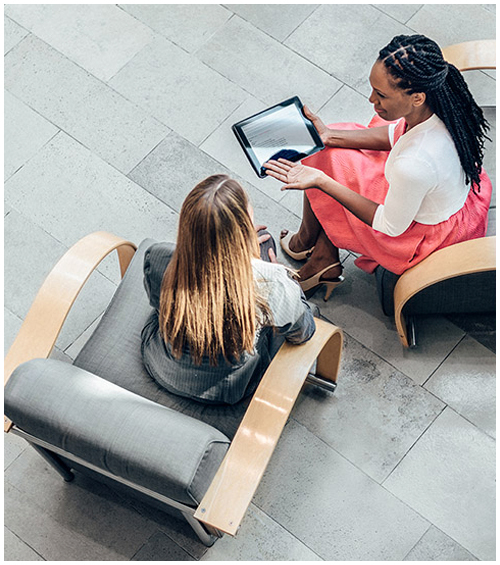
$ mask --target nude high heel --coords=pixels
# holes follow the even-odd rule
[[[342,263],[338,262],[328,266],[308,279],[299,282],[300,285],[304,293],[312,290],[321,285],[325,285],[326,289],[324,298],[324,302],[328,300],[333,290],[344,282],[345,278],[341,275],[335,280],[330,281],[328,280],[321,281],[320,278],[325,272],[332,268],[341,264]]]
[[[307,250],[299,252],[294,252],[290,249],[289,244],[291,239],[295,234],[288,231],[287,235],[280,239],[280,244],[285,253],[295,260],[298,261],[306,260],[311,254],[314,249],[314,246]]]

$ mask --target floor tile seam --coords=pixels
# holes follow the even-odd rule
[[[393,15],[384,11],[382,8],[380,8],[378,4],[369,4],[373,7],[386,16],[398,23],[407,27],[413,31],[416,31],[411,28],[406,24],[422,9],[423,5],[420,6],[407,20],[403,22]]]
[[[19,540],[25,545],[29,547],[33,552],[41,558],[41,560],[46,561],[46,559],[35,549],[25,540],[23,539],[6,525],[5,526],[13,536],[14,536]],[[7,559],[6,557],[5,561],[9,561],[8,557]],[[5,548],[4,546],[4,550],[5,552]]]
[[[282,46],[285,50],[298,56],[302,60],[319,70],[326,75],[331,77],[340,83],[340,85],[344,84],[342,80],[327,71],[309,59],[299,52],[275,38],[235,13],[231,19],[227,21],[225,25],[234,18],[239,19],[246,23],[259,33],[263,34],[277,44]],[[224,75],[219,71],[211,66],[210,64],[203,61],[198,57],[199,48],[193,53],[199,62],[205,65],[233,84],[237,85],[242,91],[248,92],[247,90],[240,85]],[[335,90],[334,94],[339,91],[341,86]],[[254,97],[258,98],[256,95],[249,92]]]
[[[406,559],[415,548],[423,539],[429,532],[430,531],[432,527],[436,527],[435,525],[429,522],[428,528],[425,531],[408,552],[404,557],[402,561],[404,562]]]
[[[57,128],[58,131],[53,134],[50,138],[39,147],[37,151],[12,173],[8,178],[4,180],[4,185],[8,182],[20,171],[34,159],[38,156],[41,151],[51,142],[55,139],[58,134],[63,130],[53,124],[45,118],[47,122],[48,121]],[[42,118],[43,116],[37,112]],[[27,106],[32,109],[28,104]]]
[[[220,123],[216,125],[212,131],[207,135],[205,137],[199,144],[194,146],[203,151],[208,155],[201,146],[220,128],[224,122],[228,120],[248,101],[248,97],[242,101],[235,109],[230,112],[228,116]],[[259,102],[263,102],[255,97]],[[248,95],[253,96],[249,92]],[[181,135],[177,131],[177,135]]]
[[[385,485],[385,484],[406,458],[411,452],[417,444],[435,423],[442,415],[449,406],[445,403],[443,403],[443,407],[441,409],[425,428],[418,436],[398,462],[395,466],[380,484],[390,492],[391,492]]]
[[[159,533],[164,535],[170,539],[179,549],[185,553],[188,553],[180,545],[163,531],[159,529],[155,529],[149,536],[135,552],[130,558],[129,561],[133,561],[134,559],[140,551],[146,547],[148,543],[152,540],[153,537]],[[189,554],[191,557],[193,556]],[[167,561],[169,561],[168,558]]]
[[[167,207],[168,209],[178,215],[178,212],[167,203],[155,195],[144,187],[133,180],[129,178],[127,174],[120,170],[114,165],[99,155],[93,150],[85,145],[85,144],[70,133],[62,129],[55,135],[62,133],[70,138],[89,152],[92,156],[96,158],[103,163],[108,166],[121,175],[127,180],[135,185],[142,190],[148,193],[161,203]],[[172,132],[170,132],[158,143],[161,143]]]
[[[360,341],[343,328],[341,328],[344,334],[371,353],[398,373],[411,380],[414,385],[423,388],[423,385],[414,380],[414,378],[409,375],[389,361],[383,358],[381,354],[376,351],[372,349],[367,345]],[[320,317],[331,324],[336,325],[335,322],[331,321],[325,314],[320,314]],[[344,262],[350,259],[350,257],[357,258],[351,252],[347,252],[350,253],[346,257],[343,262]],[[396,332],[393,336],[398,339]],[[429,394],[431,393],[425,389]]]
[[[256,501],[252,501],[252,504],[259,509],[259,511],[263,514],[270,520],[277,525],[310,551],[324,562],[325,560],[318,552],[309,546],[306,542],[301,539],[291,531],[284,525],[280,523],[277,519],[273,518],[271,515],[258,505]]]
[[[300,28],[308,19],[314,15],[317,10],[322,6],[322,4],[318,4],[309,15],[292,30],[281,42],[283,44]]]
[[[30,35],[32,34],[32,32],[24,27],[11,17],[4,13],[4,18],[6,18],[13,22],[25,31],[27,32],[27,35],[26,35],[22,38],[6,52],[4,54],[4,58],[15,48]]]
[[[140,109],[144,113],[146,117],[160,125],[171,130],[169,126],[153,115],[145,108],[122,94],[111,85],[109,83],[115,75],[114,75],[106,81],[90,72],[90,71],[63,53],[58,49],[31,31],[30,34],[17,43],[9,53],[27,39],[32,36],[47,46],[54,51],[60,56],[86,74],[86,78],[90,78],[96,81],[103,87],[129,103],[136,108]],[[148,43],[126,63],[121,67],[120,71],[127,65],[145,49],[151,44]],[[21,100],[25,104],[32,108],[27,103]],[[156,35],[160,37],[164,37],[158,34]],[[46,118],[47,121],[52,122]]]
[[[424,381],[421,385],[424,388],[429,381],[444,364],[466,338],[468,334],[457,325],[450,321],[455,327],[464,332],[464,334],[452,348],[432,371],[431,373]]]

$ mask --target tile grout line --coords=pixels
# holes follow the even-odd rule
[[[41,560],[46,561],[46,559],[35,549],[28,543],[24,540],[7,526],[5,526],[9,531],[12,535],[13,535],[25,545],[30,548],[33,552],[41,558]],[[5,559],[5,561],[10,561],[7,559]],[[4,550],[5,552],[5,547]]]

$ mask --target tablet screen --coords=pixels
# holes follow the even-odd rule
[[[292,161],[297,161],[324,148],[319,135],[311,122],[302,114],[302,105],[297,96],[242,121],[232,127],[254,169],[261,178],[266,176],[262,165],[271,159],[285,158]]]

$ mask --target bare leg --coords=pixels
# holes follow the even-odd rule
[[[304,191],[302,222],[299,230],[290,241],[290,249],[295,252],[298,252],[306,250],[314,246],[322,229],[322,227],[311,208],[310,204],[305,192]],[[281,237],[284,237],[288,232],[288,230],[282,230]]]
[[[339,254],[339,249],[333,245],[322,228],[321,228],[313,251],[307,262],[302,267],[299,271],[301,280],[305,280],[313,276],[320,271],[330,265],[340,261]],[[339,265],[327,271],[322,275],[321,280],[334,280],[342,274],[342,266]]]

